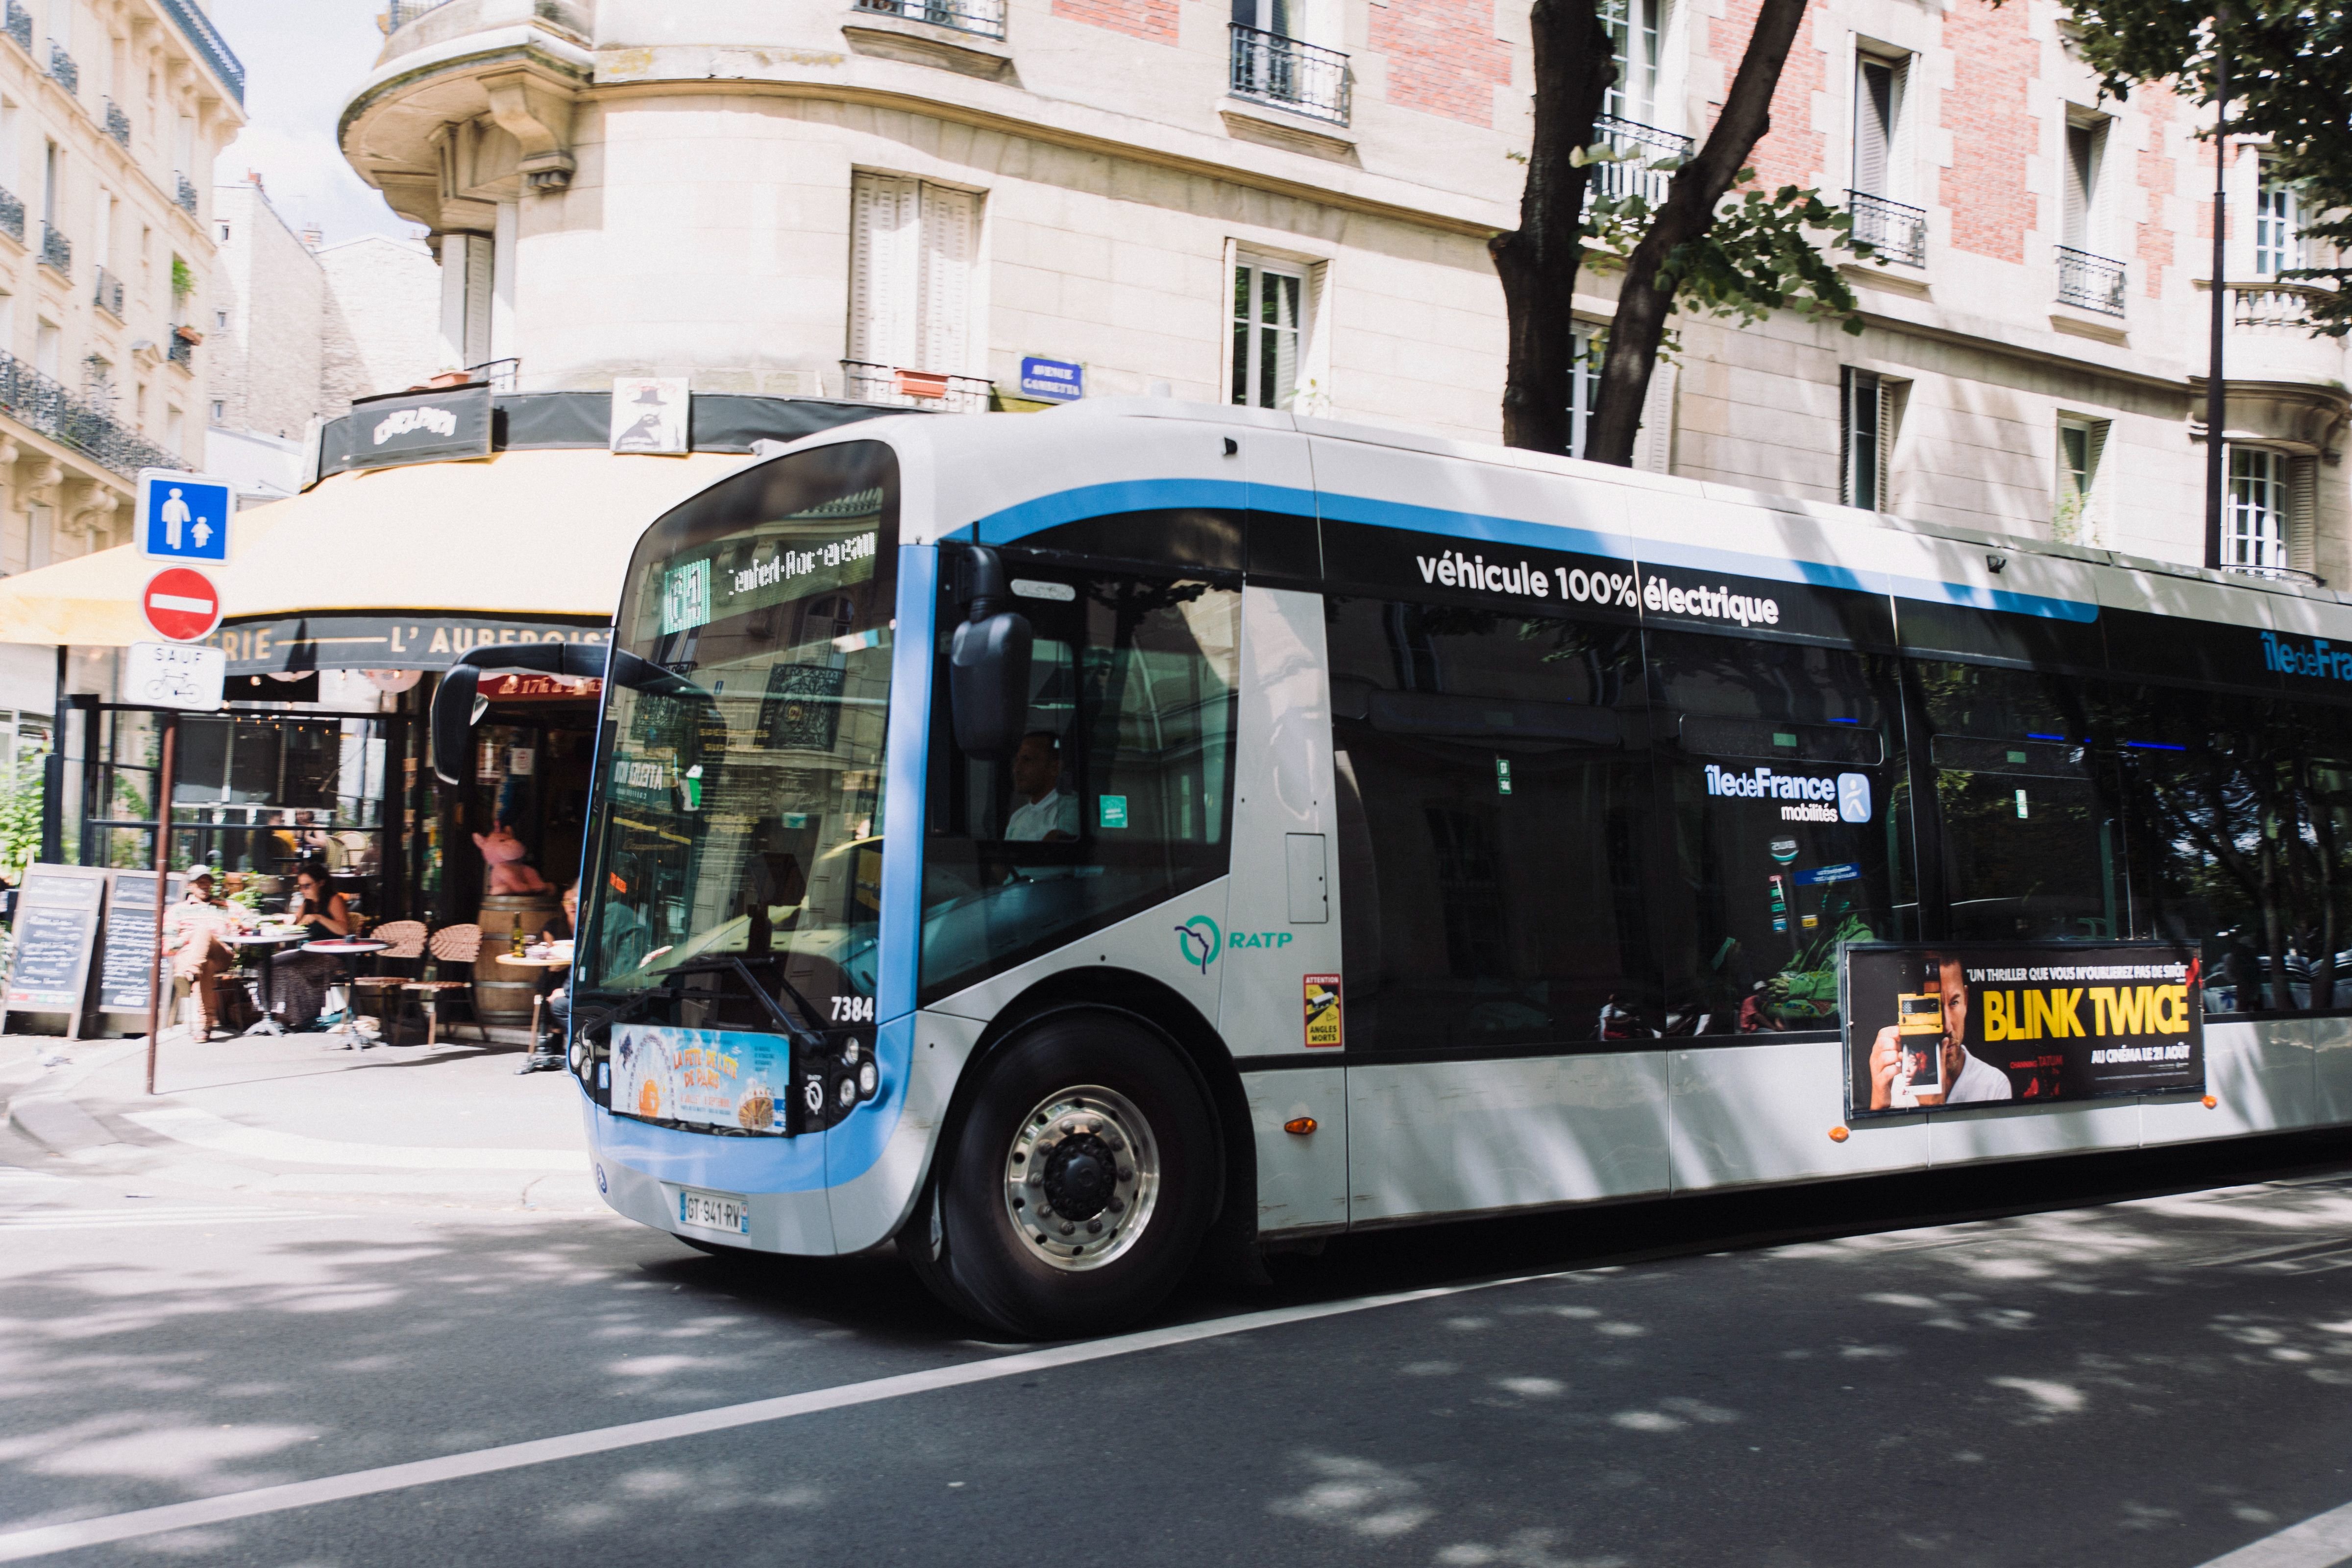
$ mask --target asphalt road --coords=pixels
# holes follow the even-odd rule
[[[2313,1141],[2081,1162],[1367,1237],[1276,1263],[1273,1292],[1188,1291],[1160,1321],[1178,1331],[1088,1360],[976,1341],[887,1258],[740,1267],[612,1218],[392,1205],[333,1208],[130,1198],[121,1180],[0,1166],[0,1562],[20,1531],[898,1377],[860,1402],[414,1485],[45,1554],[41,1563],[284,1565],[779,1563],[1339,1563],[1572,1565],[2050,1564],[2193,1568],[2352,1497],[2352,1144]],[[1224,1319],[1287,1309],[1309,1314],[1228,1332]],[[1367,1293],[1423,1297],[1341,1311]]]

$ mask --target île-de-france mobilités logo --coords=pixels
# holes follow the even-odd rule
[[[1223,944],[1222,933],[1217,922],[1206,915],[1197,915],[1173,929],[1179,939],[1180,951],[1187,963],[1197,967],[1203,975],[1221,952]]]

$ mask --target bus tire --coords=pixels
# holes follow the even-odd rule
[[[1189,1068],[1161,1037],[1137,1023],[1104,1011],[1052,1016],[1019,1033],[988,1058],[950,1148],[944,1150],[900,1244],[919,1278],[952,1309],[997,1329],[1025,1338],[1066,1338],[1102,1332],[1138,1319],[1162,1302],[1188,1270],[1214,1216],[1220,1170],[1216,1124]]]

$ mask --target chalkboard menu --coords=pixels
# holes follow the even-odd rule
[[[142,1022],[150,1005],[150,986],[155,951],[155,875],[152,872],[114,872],[111,877],[100,962],[98,1005],[102,1011],[137,1014]],[[171,879],[171,892],[175,900],[184,893],[184,879],[175,874]]]
[[[0,992],[0,1023],[11,1013],[64,1014],[68,1036],[79,1038],[108,873],[100,869],[38,863],[28,868],[20,894],[12,942],[10,969],[5,992]]]

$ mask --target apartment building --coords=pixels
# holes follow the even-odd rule
[[[7,0],[0,8],[0,573],[22,572],[128,541],[132,476],[142,466],[201,464],[206,394],[204,321],[215,253],[204,203],[214,156],[243,123],[244,68],[194,0]],[[0,707],[47,713],[58,669],[51,650],[0,644]]]
[[[236,481],[247,506],[290,495],[299,488],[305,437],[312,421],[347,412],[352,398],[415,385],[443,367],[438,330],[440,272],[429,250],[413,242],[372,234],[328,247],[316,227],[295,228],[271,202],[257,174],[215,187],[210,217],[218,259],[206,310],[207,380],[205,468]]]
[[[1506,325],[1486,239],[1515,222],[1530,116],[1528,10],[1516,0],[392,0],[383,56],[342,116],[344,153],[399,213],[428,226],[443,262],[443,330],[452,363],[515,359],[522,389],[595,388],[622,374],[689,374],[696,387],[1020,409],[1082,394],[1146,393],[1290,407],[1491,440],[1498,431]],[[2054,0],[1821,0],[1809,10],[1756,161],[1762,183],[1807,184],[1852,207],[1880,258],[1853,269],[1866,330],[1859,337],[1786,316],[1742,331],[1689,320],[1644,408],[1641,464],[1675,475],[2189,563],[2200,557],[2211,153],[2194,107],[2157,87],[2121,103],[2100,98]],[[2352,581],[2340,447],[2351,405],[2343,345],[2305,333],[2294,192],[2267,179],[2259,146],[2230,149],[2229,559],[2248,571]],[[1622,71],[1601,130],[1621,149],[1671,155],[1706,129],[1753,25],[1756,0],[1612,0]],[[1613,311],[1611,282],[1589,278],[1575,308],[1597,326]],[[1618,163],[1599,178],[1664,184],[1643,164]]]

